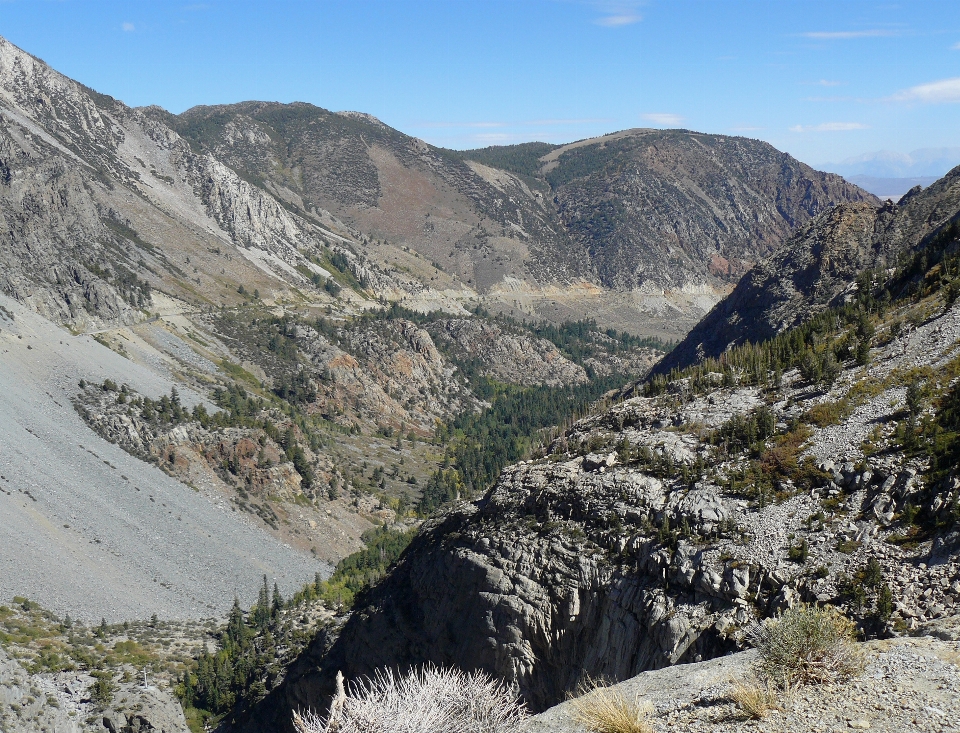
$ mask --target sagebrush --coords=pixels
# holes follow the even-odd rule
[[[784,612],[780,617],[755,624],[748,633],[748,638],[758,652],[757,672],[761,679],[781,687],[788,687],[796,684],[827,683],[846,679],[859,673],[863,667],[863,658],[855,643],[856,626],[833,607],[820,608],[801,604]]]
[[[468,673],[458,670],[427,667],[399,676],[388,670],[378,672],[374,677],[351,683],[345,691],[342,684],[326,718],[309,712],[294,714],[295,728],[301,733],[515,733],[527,718],[526,710],[507,686],[481,672]]]

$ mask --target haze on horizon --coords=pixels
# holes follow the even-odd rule
[[[806,162],[824,167],[852,158],[900,161],[914,150],[930,159],[930,149],[946,149],[930,166],[903,175],[926,175],[960,161],[960,3],[926,0],[911,3],[730,0],[514,0],[395,2],[365,0],[314,2],[171,2],[119,0],[0,1],[0,35],[88,86],[135,106],[156,104],[177,113],[198,104],[232,103],[252,99],[308,102],[332,110],[359,110],[438,146],[462,149],[537,140],[562,143],[631,127],[675,127],[760,138]]]

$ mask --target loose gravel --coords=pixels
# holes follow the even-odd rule
[[[16,318],[0,317],[0,603],[17,595],[31,598],[54,612],[96,622],[102,617],[111,622],[137,618],[187,619],[217,616],[227,611],[237,596],[246,607],[254,602],[264,573],[288,595],[318,573],[329,575],[329,566],[268,536],[215,496],[205,496],[96,436],[80,419],[70,401],[81,378],[96,384],[108,378],[155,397],[169,392],[173,384],[160,375],[123,358],[87,336],[74,336],[2,295],[0,302]],[[181,388],[184,404],[195,404],[201,397]]]

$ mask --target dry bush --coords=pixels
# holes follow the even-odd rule
[[[401,677],[388,670],[379,672],[374,678],[352,683],[346,691],[341,687],[326,719],[311,713],[294,713],[294,723],[298,733],[515,733],[527,718],[524,707],[503,683],[492,679],[483,673],[466,673],[456,670],[427,667]]]
[[[594,733],[653,733],[653,728],[648,717],[653,708],[648,704],[641,703],[638,696],[631,700],[618,688],[602,685],[591,684],[586,690],[582,689],[580,696],[572,700],[575,720]]]
[[[827,683],[846,679],[862,671],[864,660],[855,642],[856,626],[833,607],[820,608],[803,604],[787,610],[778,618],[754,624],[747,637],[759,653],[757,671],[760,678],[783,689],[796,684]]]
[[[782,709],[780,699],[782,693],[770,682],[761,683],[755,680],[735,681],[729,694],[730,698],[744,714],[753,719],[758,720],[765,718],[771,710],[777,710]]]

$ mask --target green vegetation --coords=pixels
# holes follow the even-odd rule
[[[802,564],[805,563],[809,555],[809,548],[807,540],[803,539],[799,544],[788,548],[787,558],[791,561]]]
[[[331,277],[324,278],[320,275],[315,273],[303,273],[318,287],[322,287],[330,294],[336,297],[343,287],[349,288],[361,293],[368,287],[368,283],[362,278],[358,280],[349,259],[344,253],[324,247],[320,257],[308,252],[304,253],[306,257],[329,273]]]
[[[595,357],[604,352],[619,353],[645,348],[650,348],[666,353],[672,350],[676,344],[672,342],[666,342],[654,337],[641,337],[609,329],[602,329],[594,319],[585,319],[557,325],[546,323],[523,325],[536,335],[552,342],[566,355],[578,364],[582,364],[585,359]]]
[[[594,379],[589,384],[566,387],[521,387],[503,384],[481,377],[473,383],[475,393],[492,402],[492,406],[478,413],[464,413],[449,423],[437,425],[436,442],[449,444],[443,466],[433,474],[424,489],[418,508],[421,514],[430,514],[446,502],[474,495],[490,487],[504,467],[521,459],[533,449],[545,428],[561,425],[584,413],[587,407],[606,392],[622,385],[628,379],[623,374]]]
[[[960,382],[956,382],[940,400],[932,426],[928,448],[931,460],[930,477],[935,481],[945,478],[951,471],[956,472],[960,466]]]
[[[75,621],[68,615],[61,618],[24,597],[14,597],[12,605],[0,605],[0,644],[12,658],[16,658],[30,674],[83,670],[95,678],[90,697],[100,706],[108,705],[118,677],[130,678],[146,671],[154,678],[173,680],[181,675],[191,657],[203,642],[206,630],[201,622],[168,623],[154,622],[129,622],[88,626]]]
[[[539,142],[532,142],[514,145],[502,146],[492,146],[484,148],[452,152],[463,159],[476,161],[488,166],[497,168],[528,177],[538,177],[542,164],[539,159],[560,146]]]
[[[627,140],[613,140],[604,145],[590,145],[569,149],[560,156],[557,166],[545,174],[546,180],[554,190],[579,178],[584,178],[594,174],[608,165],[612,164],[616,165],[625,144],[631,144]]]
[[[856,571],[852,577],[841,576],[837,583],[840,596],[848,603],[851,610],[862,618],[868,631],[880,633],[893,612],[892,592],[884,577],[883,571],[877,559],[871,557],[865,566]]]
[[[151,295],[151,288],[148,282],[143,280],[119,263],[113,263],[110,270],[100,267],[97,263],[83,261],[83,266],[93,274],[115,287],[123,299],[135,308],[145,308],[150,301]]]
[[[189,718],[207,723],[212,718],[228,712],[239,699],[249,699],[254,702],[265,697],[281,672],[281,657],[277,648],[277,641],[285,641],[281,615],[276,603],[271,601],[266,576],[258,604],[252,608],[249,615],[245,615],[236,600],[226,626],[219,636],[217,651],[212,654],[203,648],[193,669],[184,672],[176,691]]]
[[[278,684],[284,669],[311,641],[317,630],[313,623],[304,624],[297,621],[315,611],[317,600],[342,611],[349,608],[358,594],[375,583],[400,556],[415,535],[416,529],[402,530],[379,527],[363,535],[367,548],[342,559],[330,579],[322,582],[319,575],[288,600],[284,600],[276,586],[271,590],[265,576],[256,604],[245,614],[236,599],[225,627],[219,632],[217,650],[211,654],[205,647],[180,677],[176,692],[194,729],[218,722],[229,712],[261,700]]]
[[[416,529],[399,530],[383,526],[364,532],[362,539],[367,547],[339,561],[330,579],[320,584],[309,584],[291,600],[295,604],[320,598],[333,608],[348,608],[352,606],[356,596],[365,589],[374,585],[399,558],[416,534]]]
[[[863,659],[855,644],[856,626],[833,607],[818,608],[814,606],[799,605],[785,611],[781,617],[757,624],[750,630],[749,639],[758,652],[757,672],[760,679],[786,689],[798,684],[826,684],[844,680],[859,673],[863,666]]]

